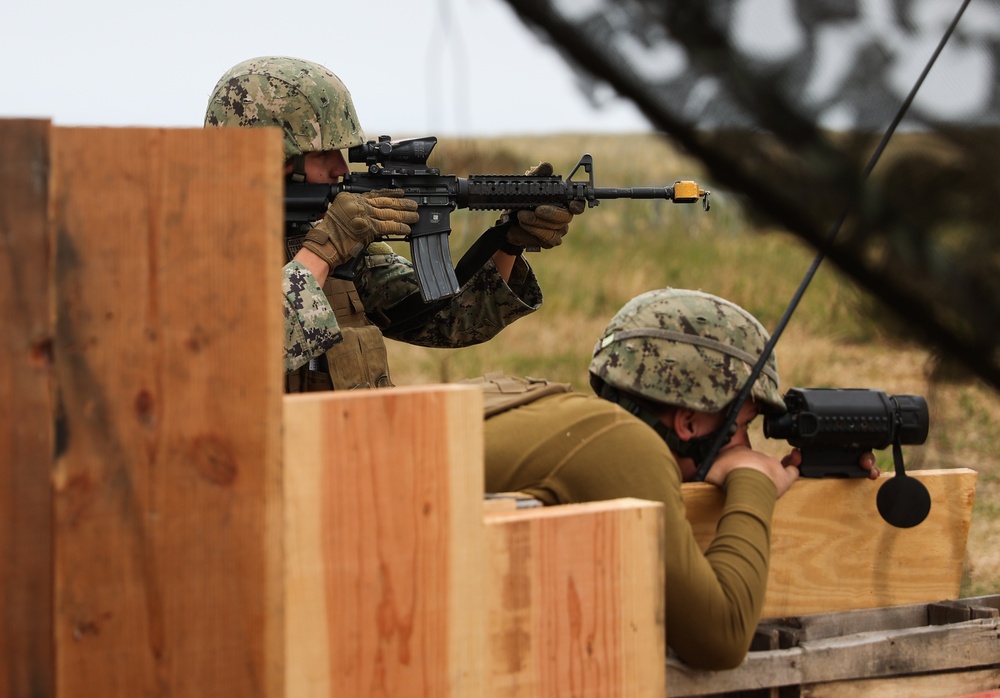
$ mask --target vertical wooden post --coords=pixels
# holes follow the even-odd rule
[[[46,222],[48,191],[50,125],[48,121],[0,120],[0,335],[0,495],[0,698],[39,697],[53,696],[52,599],[52,500],[50,480],[53,443],[51,387],[51,338],[49,252]]]
[[[546,698],[550,696],[659,698],[665,695],[666,655],[662,504],[634,499],[624,499],[512,511],[491,511],[486,514],[488,573],[486,592],[489,628],[488,695],[494,698]]]
[[[482,395],[472,386],[449,385],[289,396],[285,397],[287,697],[472,698],[482,695],[484,629],[482,492],[483,486]]]
[[[54,478],[54,594],[56,677],[60,698],[103,696],[280,696],[283,684],[281,642],[280,438],[281,370],[280,254],[282,217],[281,146],[277,130],[55,129],[52,134],[51,222],[53,236],[57,444]]]

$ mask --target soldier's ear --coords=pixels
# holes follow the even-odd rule
[[[689,409],[679,408],[674,411],[672,421],[670,425],[672,429],[682,441],[687,441],[697,436],[697,421],[695,412]]]

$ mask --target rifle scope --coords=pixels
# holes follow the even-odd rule
[[[880,449],[888,447],[898,440],[900,444],[923,444],[929,431],[929,416],[927,404],[923,397],[914,395],[891,395],[873,389],[845,389],[791,388],[784,397],[788,410],[784,414],[766,416],[764,423],[765,437],[786,440],[790,445],[803,449],[831,448]]]

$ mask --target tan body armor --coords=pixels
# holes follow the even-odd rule
[[[532,402],[548,395],[573,391],[570,384],[553,382],[544,379],[510,376],[497,371],[480,377],[463,380],[461,383],[476,385],[482,389],[484,400],[484,418],[489,418],[506,411]]]
[[[389,372],[386,345],[381,331],[366,318],[364,308],[353,282],[337,279],[331,277],[323,284],[323,289],[334,311],[343,334],[343,340],[335,345],[322,356],[312,360],[300,369],[286,375],[286,393],[311,391],[393,387]]]

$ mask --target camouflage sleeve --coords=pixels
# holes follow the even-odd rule
[[[282,284],[284,299],[284,363],[286,372],[293,371],[342,340],[342,335],[334,312],[316,279],[300,262],[292,261],[285,266]]]
[[[415,327],[400,331],[378,320],[380,315],[419,290],[412,264],[404,258],[391,252],[387,246],[378,249],[384,253],[372,254],[374,244],[366,257],[365,265],[355,282],[369,317],[378,323],[384,335],[393,339],[422,346],[452,348],[474,345],[489,340],[514,321],[537,310],[542,302],[542,294],[533,271],[522,258],[517,260],[509,282],[504,281],[492,261],[488,261],[445,306]]]

